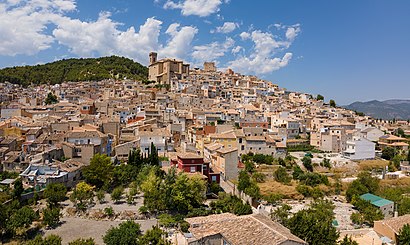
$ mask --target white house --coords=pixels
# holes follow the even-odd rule
[[[361,131],[360,133],[362,137],[374,142],[376,142],[378,141],[380,137],[384,135],[384,132],[377,128],[371,127],[370,127]]]
[[[371,159],[375,158],[375,143],[372,142],[364,138],[360,137],[354,137],[353,140],[349,141],[346,142],[346,149],[343,153],[344,156],[352,160]]]

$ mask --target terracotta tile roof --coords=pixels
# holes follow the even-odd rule
[[[219,153],[224,154],[233,152],[239,150],[235,147],[232,147],[228,148],[223,148],[216,151]]]
[[[185,159],[202,159],[203,157],[197,154],[189,152],[184,152],[186,153],[178,153],[178,158]]]
[[[237,216],[233,214],[226,213],[222,214],[212,215],[203,217],[187,218],[186,221],[192,226],[189,230],[197,240],[211,235],[220,234],[225,238],[233,245],[240,245],[251,244],[255,245],[276,244],[282,244],[286,242],[290,242],[293,244],[308,244],[294,235],[286,228],[279,224],[274,222],[269,218],[259,214],[252,215]]]
[[[398,234],[401,228],[406,224],[410,224],[410,214],[409,214],[401,216],[392,218],[379,221],[374,221],[380,223],[381,223],[389,227],[397,234]]]

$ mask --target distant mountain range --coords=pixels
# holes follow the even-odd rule
[[[395,99],[391,100],[382,101],[374,100],[366,102],[355,102],[349,105],[345,106],[345,108],[359,112],[363,112],[366,115],[373,117],[373,118],[390,119],[396,118],[397,119],[406,119],[404,120],[410,119],[410,100],[404,100]]]
[[[9,82],[26,86],[34,83],[35,85],[48,83],[53,84],[61,83],[65,81],[96,81],[113,78],[118,79],[135,79],[146,80],[148,75],[148,68],[130,59],[116,56],[110,56],[112,57],[90,58],[79,58],[65,59],[41,65],[13,67],[0,69],[0,82]]]

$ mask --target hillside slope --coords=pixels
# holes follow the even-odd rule
[[[345,108],[361,112],[374,118],[391,119],[395,118],[398,119],[410,119],[410,100],[390,100],[382,101],[372,100],[374,101],[362,102],[355,102],[345,107]]]
[[[116,56],[109,56],[111,57],[91,58],[67,59],[41,65],[5,68],[0,70],[0,82],[9,82],[26,86],[32,84],[42,84],[46,83],[55,84],[67,81],[97,81],[112,78],[122,79],[126,78],[131,79],[137,79],[146,80],[148,72],[148,68],[130,59]]]

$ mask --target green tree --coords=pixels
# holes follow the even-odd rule
[[[353,224],[359,225],[363,225],[365,222],[364,217],[361,213],[357,212],[355,212],[351,214],[350,218]]]
[[[26,245],[60,245],[62,244],[62,240],[60,236],[52,234],[42,238],[42,236],[41,235],[37,235],[33,240],[27,242]]]
[[[84,238],[80,238],[75,240],[74,240],[70,242],[69,241],[69,245],[94,245],[96,244],[93,238],[89,238],[85,239]]]
[[[138,245],[141,235],[140,225],[136,223],[133,221],[126,221],[122,223],[117,227],[113,227],[109,229],[106,233],[103,238],[104,243],[108,245]]]
[[[236,196],[235,196],[231,194],[224,193],[220,193],[218,200],[211,202],[210,205],[212,209],[212,212],[216,213],[227,212],[233,213],[237,215],[243,215],[250,214],[252,213],[252,209],[249,203],[244,204],[242,200]]]
[[[380,156],[384,159],[389,160],[394,159],[392,158],[396,155],[396,151],[395,148],[391,147],[386,147],[382,150],[382,155]]]
[[[323,167],[325,167],[329,169],[331,168],[331,166],[330,159],[326,158],[324,158],[321,163],[320,165]]]
[[[248,187],[251,185],[251,180],[249,174],[245,171],[243,170],[239,172],[238,181],[238,190],[243,191]]]
[[[109,207],[105,207],[104,210],[105,215],[109,217],[112,217],[114,215],[114,211],[112,207],[110,205]]]
[[[398,210],[400,217],[401,215],[410,214],[410,198],[408,197],[404,197],[399,201],[398,206]]]
[[[328,201],[319,200],[312,203],[309,209],[302,210],[298,212],[291,217],[287,223],[288,227],[292,233],[304,240],[310,244],[327,244],[331,245],[336,244],[339,235],[335,228],[332,224],[333,218],[333,208],[332,204]]]
[[[194,207],[198,207],[203,203],[205,195],[206,189],[206,184],[203,180],[198,177],[188,178],[186,174],[181,173],[177,177],[176,182],[170,187],[172,188],[171,193],[171,202],[167,205],[183,214],[184,213],[193,209]]]
[[[379,184],[380,180],[374,177],[372,177],[370,173],[366,172],[362,172],[358,174],[358,178],[351,183],[348,187],[348,188],[346,192],[346,197],[349,202],[352,200],[353,196],[359,196],[366,193],[371,193],[375,194],[378,190],[379,188]]]
[[[289,184],[291,182],[291,178],[288,174],[285,168],[280,166],[273,174],[274,177],[276,181],[286,184]]]
[[[332,107],[336,107],[336,103],[332,98],[329,102],[329,105]]]
[[[43,224],[49,227],[53,228],[57,227],[60,221],[61,214],[60,212],[60,208],[56,207],[49,207],[43,210]]]
[[[324,96],[323,96],[319,94],[318,94],[316,98],[318,100],[324,101],[322,100],[324,100]]]
[[[293,171],[292,175],[293,179],[297,180],[298,179],[303,175],[304,175],[304,171],[300,168],[301,167],[297,165],[293,167]]]
[[[112,191],[111,195],[111,199],[116,203],[120,201],[124,191],[123,187],[117,187]]]
[[[410,244],[410,226],[409,224],[405,224],[400,230],[398,235],[397,237],[398,245],[405,245]]]
[[[288,205],[286,203],[271,213],[271,216],[273,220],[285,226],[287,226],[287,221],[288,223],[291,207]]]
[[[370,225],[373,225],[374,221],[383,219],[385,217],[384,216],[380,209],[379,209],[375,207],[368,201],[364,200],[357,196],[354,196],[352,202],[353,205],[359,210],[359,214],[355,216],[358,216],[356,217],[352,217],[352,221],[355,222],[356,219],[357,223],[357,224],[361,224],[366,223]]]
[[[261,183],[265,182],[266,178],[266,175],[262,173],[257,172],[252,174],[252,178],[255,182],[260,183]]]
[[[111,162],[111,158],[106,155],[102,154],[97,154],[92,157],[90,161],[90,165],[84,167],[83,171],[83,175],[86,181],[90,184],[95,186],[99,189],[104,186],[104,187],[108,187],[108,186],[111,182],[113,178],[114,170],[114,168]]]
[[[164,239],[166,233],[163,231],[158,227],[155,226],[151,229],[147,230],[145,234],[140,238],[140,244],[146,244],[165,245],[171,245],[169,244],[171,243]]]
[[[8,230],[13,234],[24,235],[26,231],[27,228],[31,225],[33,221],[38,220],[39,216],[34,210],[27,206],[24,206],[12,214],[11,215],[6,224]]]
[[[21,196],[24,191],[23,184],[21,178],[19,178],[14,182],[13,187],[13,197],[16,199],[20,199]]]
[[[307,170],[311,172],[313,171],[313,167],[312,162],[310,157],[306,156],[305,156],[302,158],[302,162],[304,166]]]
[[[339,245],[360,245],[355,241],[349,236],[349,238],[346,234],[341,242],[340,240],[340,242]]]
[[[154,212],[163,211],[167,208],[165,191],[162,182],[161,178],[156,175],[154,169],[151,169],[146,177],[146,179],[142,182],[140,187],[142,192],[144,193],[144,206],[146,206],[150,212]]]
[[[105,203],[105,191],[103,190],[98,190],[96,193],[97,200],[98,200],[100,204]]]
[[[255,164],[251,161],[245,161],[244,163],[245,167],[245,171],[249,173],[253,173],[255,170]]]
[[[51,92],[50,91],[47,95],[47,96],[44,102],[45,102],[46,106],[47,105],[58,103],[58,100],[56,95],[55,95]]]
[[[397,136],[405,138],[403,137],[406,137],[404,130],[402,128],[398,128],[397,131]]]
[[[45,189],[43,194],[47,201],[50,206],[57,206],[58,203],[62,201],[66,198],[67,190],[65,186],[63,184],[59,183],[50,183],[52,184],[48,184]]]
[[[151,142],[150,150],[148,158],[148,163],[153,166],[159,166],[159,159],[158,152],[154,144]]]
[[[93,187],[84,182],[79,182],[76,186],[73,192],[70,197],[70,199],[79,210],[85,210],[92,201],[93,195]]]

